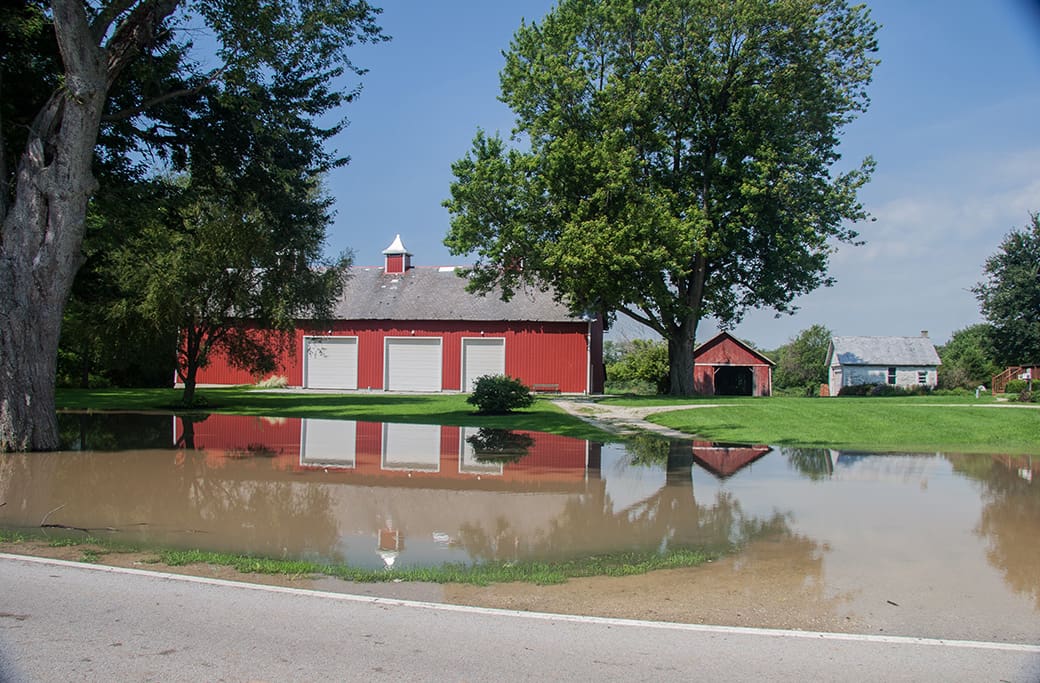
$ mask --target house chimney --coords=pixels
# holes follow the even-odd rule
[[[401,239],[400,234],[397,234],[391,245],[381,252],[385,255],[384,274],[400,274],[405,272],[411,268],[410,259],[412,255],[404,246]]]
[[[924,338],[928,338],[929,336],[928,330],[921,330],[920,336]]]

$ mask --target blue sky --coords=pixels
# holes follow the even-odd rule
[[[734,333],[764,348],[775,348],[816,322],[841,335],[915,335],[925,329],[940,344],[954,331],[981,320],[970,287],[982,278],[982,264],[1009,230],[1023,226],[1040,203],[1040,3],[1026,0],[877,0],[867,3],[881,28],[871,108],[846,130],[841,150],[850,165],[871,154],[879,164],[872,181],[860,195],[875,221],[857,226],[866,246],[842,246],[830,265],[838,284],[800,298],[798,314],[776,318],[771,311],[750,312]],[[524,0],[511,2],[386,0],[381,22],[392,42],[355,49],[354,62],[368,69],[361,97],[343,111],[352,122],[335,144],[353,160],[328,178],[327,188],[336,201],[337,216],[329,233],[328,252],[353,249],[359,265],[381,265],[381,252],[399,232],[416,265],[466,264],[467,258],[452,256],[442,244],[450,218],[441,203],[448,195],[451,163],[466,153],[477,128],[509,134],[513,114],[497,100],[502,55],[522,18],[539,21],[555,3],[548,0]],[[653,337],[648,329],[619,317],[615,338]],[[715,333],[712,321],[702,321],[698,341]]]

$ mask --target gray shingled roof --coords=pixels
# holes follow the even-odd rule
[[[860,336],[836,336],[830,341],[833,354],[842,365],[939,366],[941,362],[934,345],[928,337],[882,337]]]
[[[574,322],[580,319],[570,315],[566,307],[554,301],[551,292],[518,291],[510,302],[503,302],[498,294],[492,292],[485,296],[468,293],[465,288],[466,282],[454,268],[421,267],[413,268],[402,274],[385,274],[382,267],[356,267],[351,269],[342,297],[334,309],[334,318],[344,320],[442,320],[497,321]]]

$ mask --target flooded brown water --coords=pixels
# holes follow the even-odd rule
[[[648,440],[609,446],[540,433],[506,434],[445,426],[217,416],[194,422],[170,416],[64,415],[61,424],[70,450],[53,453],[0,455],[0,528],[82,536],[88,534],[140,543],[343,562],[366,567],[430,565],[491,560],[556,559],[626,551],[659,551],[679,547],[744,548],[722,561],[696,571],[700,591],[723,590],[730,607],[752,615],[769,594],[779,603],[826,605],[830,617],[868,619],[875,610],[898,632],[901,619],[970,620],[972,614],[1003,614],[989,630],[1014,622],[1018,639],[1035,640],[1040,631],[1040,480],[1040,457],[933,454],[889,455]]]

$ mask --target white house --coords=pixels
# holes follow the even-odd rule
[[[941,362],[934,345],[923,330],[920,337],[907,337],[836,336],[832,338],[828,348],[827,363],[829,370],[829,396],[837,396],[842,387],[866,384],[888,384],[906,388],[921,386],[933,388],[937,385],[937,370]]]

